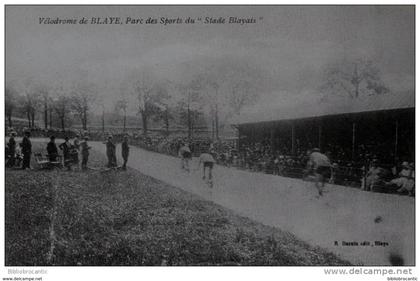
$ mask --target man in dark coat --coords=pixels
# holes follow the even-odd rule
[[[112,136],[108,136],[108,139],[106,143],[106,153],[108,160],[107,168],[108,167],[114,167],[117,165],[116,160],[116,147],[114,143],[112,141]]]
[[[128,138],[126,134],[123,139],[122,146],[122,152],[123,164],[122,169],[125,170],[126,170],[126,165],[128,160],[129,152]]]
[[[16,134],[15,132],[14,132],[12,132],[7,146],[8,150],[8,154],[9,158],[7,164],[8,167],[14,167],[15,165],[16,144],[15,138]]]
[[[48,157],[50,162],[55,162],[57,161],[58,151],[55,141],[55,136],[51,136],[50,138],[50,142],[47,145],[47,149]]]
[[[30,168],[30,164],[32,149],[32,145],[30,139],[30,132],[25,132],[21,145],[22,149],[23,159],[22,169]]]
[[[69,141],[69,137],[65,137],[65,142],[59,145],[59,147],[63,152],[64,164],[67,168],[69,171],[71,168],[72,161],[71,156],[71,151],[72,147]]]
[[[73,143],[73,156],[72,154],[74,161],[74,162],[77,166],[79,163],[79,152],[80,148],[79,135],[76,135],[74,140]]]
[[[81,147],[82,163],[82,170],[86,170],[87,168],[87,164],[89,155],[89,151],[91,148],[88,144],[87,142],[89,138],[86,135],[83,142],[81,142],[80,147]]]

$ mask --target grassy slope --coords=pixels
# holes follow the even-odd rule
[[[16,171],[7,170],[6,175],[6,265],[219,265],[343,265],[348,263],[321,249],[313,247],[299,240],[291,234],[266,226],[236,215],[229,210],[146,176],[134,170],[101,172],[95,171],[84,172],[72,171]],[[102,156],[93,152],[91,156],[91,166],[99,167],[105,162]],[[53,256],[48,257],[54,239]],[[51,224],[56,235],[51,236]]]

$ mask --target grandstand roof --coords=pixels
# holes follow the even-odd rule
[[[347,98],[336,98],[321,102],[308,101],[295,103],[294,105],[277,104],[271,104],[264,107],[260,107],[256,110],[250,109],[233,118],[230,124],[237,124],[235,125],[274,121],[310,118],[325,116],[347,114],[378,111],[411,108],[415,108],[415,94],[412,90],[395,94],[391,93],[380,95],[361,97],[353,99]]]

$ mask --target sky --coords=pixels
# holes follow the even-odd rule
[[[344,59],[350,60],[362,58],[373,60],[380,70],[383,81],[392,91],[414,90],[414,54],[415,50],[414,21],[414,6],[170,6],[54,6],[6,6],[6,83],[19,83],[28,79],[43,81],[48,84],[85,79],[98,85],[100,98],[105,101],[106,106],[110,108],[117,97],[121,82],[136,70],[150,68],[161,77],[174,81],[188,80],[195,73],[202,72],[214,65],[245,63],[261,72],[264,78],[259,94],[260,104],[299,99],[310,99],[322,78],[323,69],[329,64]],[[67,25],[39,24],[39,17],[57,19],[103,17],[162,18],[188,18],[223,17],[256,18],[255,24],[223,24],[133,25]]]

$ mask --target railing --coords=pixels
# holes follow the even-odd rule
[[[371,191],[385,193],[396,193],[396,188],[393,188],[386,184],[396,176],[391,171],[394,165],[390,164],[379,164],[378,166],[383,168],[384,174],[370,186],[366,186],[369,163],[368,161],[364,163],[360,162],[356,163],[347,162],[340,162],[348,165],[342,165],[334,164],[331,170],[331,177],[326,181],[332,184],[341,185],[356,188],[360,188],[366,191]],[[302,163],[301,158],[288,156],[289,163],[285,162],[281,162],[276,164],[272,161],[248,161],[242,158],[235,158],[231,160],[218,161],[218,164],[231,167],[269,174],[305,180],[310,180],[311,176],[313,176],[313,171],[304,165]]]
[[[256,172],[306,180],[310,179],[313,172],[305,166],[300,158],[291,156],[287,156],[289,162],[293,162],[293,164],[283,163],[275,165],[272,161],[252,161],[243,157],[231,157],[231,159],[226,159],[226,157],[221,157],[222,153],[215,153],[214,155],[218,164],[223,166],[234,167],[234,168]],[[356,188],[361,188],[361,190],[390,193],[395,193],[395,190],[390,189],[385,183],[395,177],[390,172],[381,179],[376,182],[372,187],[365,186],[366,179],[369,165],[369,161],[363,162],[350,162],[340,161],[340,165],[335,164],[332,170],[332,176],[328,181],[329,183]],[[153,141],[149,143],[145,143],[141,141],[131,141],[132,145],[138,146],[147,150],[174,156],[178,156],[178,146],[173,143],[167,143],[159,145],[155,145]],[[191,143],[190,147],[193,153],[193,156],[197,156],[209,146],[207,144],[203,145]],[[379,164],[380,167],[390,170],[394,166],[391,164]]]

